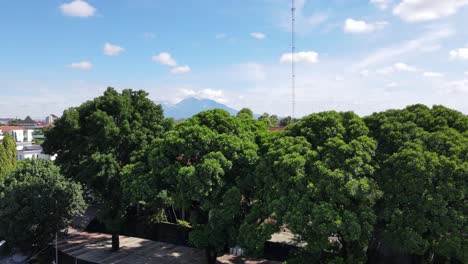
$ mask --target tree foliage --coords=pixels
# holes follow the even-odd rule
[[[257,187],[259,196],[257,202],[241,229],[243,244],[252,252],[261,251],[264,240],[283,225],[299,236],[302,241],[308,243],[305,250],[317,256],[328,251],[328,261],[343,261],[349,263],[365,262],[367,245],[372,236],[374,224],[376,220],[373,210],[374,203],[381,195],[374,181],[370,178],[374,170],[371,163],[377,143],[368,136],[368,129],[362,120],[353,113],[324,112],[305,117],[300,121],[289,128],[284,135],[271,138],[256,170]],[[310,263],[310,259],[305,262]]]
[[[124,90],[120,94],[112,88],[108,88],[103,95],[74,108],[64,111],[63,116],[55,122],[55,126],[45,133],[46,139],[43,146],[46,153],[58,155],[56,160],[65,176],[75,179],[87,185],[98,196],[102,203],[99,216],[116,238],[128,204],[122,190],[122,173],[125,166],[137,163],[146,160],[149,145],[171,127],[172,123],[164,118],[161,106],[155,104],[147,98],[147,93],[143,91]],[[118,248],[117,241],[113,242],[113,249]]]
[[[85,204],[82,195],[82,191],[80,185],[64,178],[59,172],[59,168],[54,165],[49,160],[32,159],[28,159],[19,163],[16,169],[12,172],[2,181],[0,181],[0,237],[4,238],[10,245],[19,247],[26,250],[31,249],[38,249],[43,247],[53,240],[54,234],[67,227],[71,221],[72,217],[83,212]]]
[[[13,138],[13,137],[8,134],[6,134],[3,139],[3,141],[0,145],[0,179],[5,176],[1,176],[4,175],[15,168],[16,164],[16,144]]]
[[[240,118],[253,119],[254,115],[253,116],[253,111],[251,109],[247,108],[245,108],[241,109],[237,114],[237,117]]]
[[[457,258],[463,262],[468,262],[468,246],[467,241],[468,229],[466,196],[468,192],[467,180],[468,174],[468,117],[460,113],[441,106],[435,106],[431,109],[422,105],[414,105],[402,110],[391,110],[375,114],[365,119],[373,135],[379,142],[376,161],[378,169],[375,178],[385,195],[377,207],[379,219],[378,238],[389,244],[394,248],[407,253],[423,256],[428,261],[436,256]]]
[[[242,220],[243,212],[248,205],[248,199],[251,194],[251,189],[254,169],[258,158],[255,140],[257,130],[267,131],[263,124],[258,125],[256,120],[233,117],[228,112],[218,109],[199,113],[191,118],[177,125],[162,138],[155,142],[150,158],[151,167],[148,173],[134,179],[149,187],[145,200],[158,199],[162,197],[168,197],[175,208],[190,213],[190,221],[194,229],[189,236],[192,244],[198,247],[207,249],[214,256],[222,251],[225,245],[236,245],[238,228]]]

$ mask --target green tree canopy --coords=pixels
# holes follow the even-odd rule
[[[146,160],[148,147],[167,130],[171,127],[172,122],[163,118],[162,106],[154,104],[148,97],[148,93],[141,91],[123,90],[121,94],[112,88],[108,88],[103,95],[76,107],[64,111],[63,116],[55,122],[55,127],[45,132],[46,139],[43,145],[45,153],[58,155],[56,161],[61,167],[62,172],[65,176],[82,182],[96,194],[102,203],[99,217],[113,234],[113,250],[118,249],[118,235],[126,208],[127,204],[122,188],[121,174],[125,166]]]
[[[150,158],[151,172],[142,178],[143,185],[149,186],[149,197],[143,200],[158,199],[165,196],[170,197],[175,208],[190,212],[190,222],[194,229],[189,236],[192,244],[200,248],[205,248],[211,256],[210,261],[215,260],[216,254],[222,252],[225,245],[236,245],[238,228],[242,220],[244,212],[249,205],[249,196],[252,191],[253,172],[258,158],[257,152],[258,148],[255,142],[257,130],[266,131],[266,127],[262,125],[256,125],[257,121],[234,117],[224,110],[215,110],[202,112],[179,124],[171,131],[167,132],[164,137],[156,142]]]
[[[10,245],[27,250],[32,249],[38,249],[42,248],[52,241],[55,233],[65,228],[70,224],[72,217],[82,213],[85,205],[82,195],[82,191],[80,185],[64,178],[59,172],[59,168],[54,165],[49,160],[33,159],[28,159],[19,163],[16,169],[12,172],[2,181],[0,181],[0,237],[4,238]]]
[[[280,118],[279,125],[282,126],[287,126],[291,124],[292,122],[292,120],[291,116],[286,116],[288,117],[285,117],[281,119]]]
[[[247,108],[243,108],[237,113],[237,117],[242,118],[253,119],[253,111],[251,109]]]
[[[15,168],[16,164],[16,144],[13,138],[13,137],[8,134],[6,134],[3,139],[2,145],[1,143],[0,146],[0,179],[7,173]]]
[[[270,119],[270,115],[267,113],[265,113],[259,117],[258,120],[259,121],[260,121],[266,124],[268,127],[272,126],[272,124]]]
[[[378,238],[400,251],[426,257],[426,261],[434,257],[457,258],[463,262],[468,262],[468,251],[467,236],[468,232],[466,196],[468,192],[467,180],[468,174],[468,117],[456,111],[440,106],[429,108],[423,105],[414,105],[402,110],[391,110],[375,114],[365,119],[373,137],[379,141],[376,161],[378,169],[374,177],[385,194],[377,209],[379,219]]]
[[[271,115],[270,118],[270,122],[271,126],[277,126],[278,124],[279,119],[277,115]]]
[[[368,136],[368,129],[362,120],[356,115],[352,113],[323,112],[305,117],[284,133],[268,139],[256,171],[256,186],[259,196],[241,228],[241,240],[246,248],[253,253],[262,251],[264,241],[282,226],[287,227],[307,244],[304,250],[315,258],[304,261],[310,263],[314,260],[318,261],[320,255],[329,255],[326,259],[351,263],[365,262],[367,245],[371,239],[376,218],[373,211],[373,205],[381,194],[376,185],[370,177],[375,169],[370,164],[376,147],[376,142]]]

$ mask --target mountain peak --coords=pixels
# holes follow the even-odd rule
[[[235,115],[238,111],[225,105],[210,99],[206,99],[193,97],[188,97],[176,104],[171,106],[164,106],[165,117],[171,117],[175,119],[183,119],[188,118],[202,111],[214,109],[222,109],[228,111],[231,115]]]

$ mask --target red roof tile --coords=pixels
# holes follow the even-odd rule
[[[0,129],[3,133],[12,131],[13,130],[24,130],[24,127],[18,126],[0,126]]]

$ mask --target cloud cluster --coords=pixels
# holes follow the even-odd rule
[[[451,59],[457,59],[464,60],[468,60],[468,48],[458,48],[460,49],[451,50],[449,54]]]
[[[177,62],[173,59],[171,54],[167,52],[163,52],[161,53],[153,56],[152,59],[155,62],[157,62],[163,65],[170,66],[175,67],[173,66],[177,66]]]
[[[468,0],[403,0],[393,9],[393,13],[398,16],[405,21],[410,22],[414,22],[434,20],[453,15],[462,7],[468,5]]]
[[[61,10],[64,15],[75,17],[89,17],[94,15],[96,11],[96,9],[85,1],[81,0],[74,0],[74,1],[62,4],[60,7]]]
[[[193,97],[201,99],[208,99],[216,101],[222,103],[226,103],[227,101],[224,93],[222,90],[206,89],[199,90],[189,89],[179,89],[180,97],[183,97],[180,99],[183,99],[189,97]]]
[[[301,51],[303,52],[290,53],[286,53],[281,56],[280,61],[282,63],[291,63],[294,59],[294,62],[301,63],[308,63],[310,64],[317,63],[319,59],[318,58],[319,54],[317,52],[313,51]]]
[[[87,61],[83,61],[79,62],[75,62],[68,65],[66,66],[73,69],[84,70],[88,70],[92,69],[93,65],[91,62]]]
[[[427,77],[434,78],[444,77],[445,75],[443,73],[435,72],[425,72],[424,71],[423,76]]]
[[[103,50],[104,54],[108,56],[117,56],[125,50],[124,48],[116,45],[114,45],[110,43],[105,43]]]
[[[395,72],[418,72],[422,71],[422,70],[416,67],[400,62],[396,63],[391,66],[385,67],[377,70],[376,73],[380,75],[388,75]]]
[[[160,63],[162,65],[173,67],[171,71],[172,74],[185,74],[191,72],[191,68],[187,65],[183,66],[178,66],[178,64],[171,54],[167,52],[161,52],[161,53],[152,57],[152,61]]]
[[[186,66],[181,66],[173,68],[171,71],[172,74],[183,74],[191,72],[191,68],[189,66],[185,65]]]
[[[368,22],[370,23],[360,20],[356,20],[349,18],[345,21],[343,28],[346,33],[352,33],[356,34],[361,33],[368,33],[385,28],[388,24],[389,23],[384,21],[380,22]]]
[[[253,32],[249,34],[251,35],[250,36],[253,38],[260,40],[264,39],[267,36],[263,33],[257,32]]]
[[[370,0],[370,3],[375,5],[381,9],[381,10],[385,10],[386,9],[391,5],[392,1],[393,0]]]

